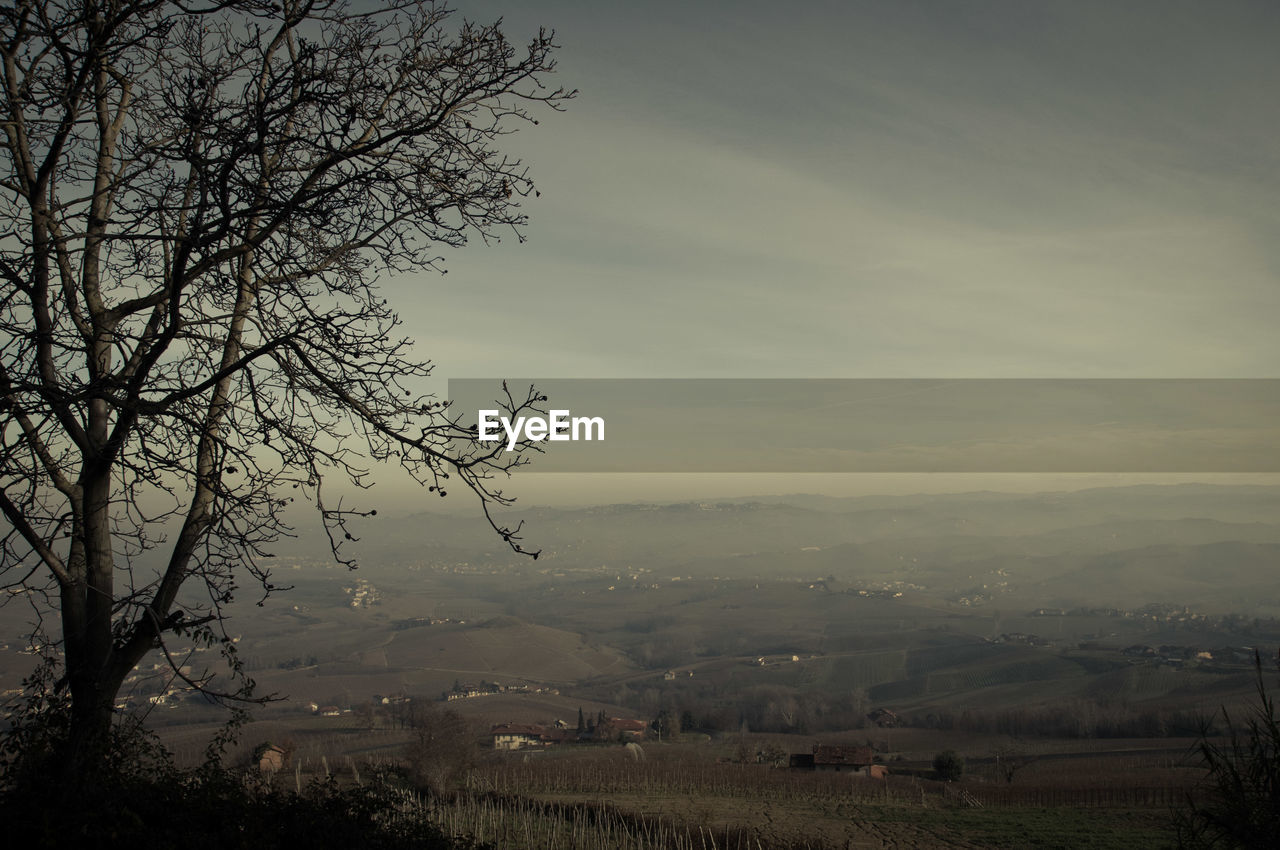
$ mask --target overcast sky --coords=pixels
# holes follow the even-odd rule
[[[528,243],[486,248],[476,243],[449,256],[449,274],[388,282],[413,332],[445,376],[680,377],[1277,377],[1280,231],[1280,4],[1144,2],[536,2],[469,0],[458,11],[481,20],[503,16],[510,38],[522,41],[541,24],[556,29],[562,47],[555,82],[581,90],[567,111],[511,138],[510,148],[525,156],[543,197],[529,203]]]
[[[529,203],[528,243],[451,252],[448,276],[405,276],[386,283],[423,351],[449,377],[1278,377],[1280,271],[1280,3],[1256,2],[664,2],[465,0],[458,11],[481,21],[504,17],[509,38],[523,41],[542,24],[558,31],[559,71],[552,82],[581,90],[566,111],[512,137],[509,148],[526,159],[543,197]]]

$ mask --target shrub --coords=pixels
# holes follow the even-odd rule
[[[1224,707],[1221,713],[1229,734],[1227,742],[1221,745],[1209,739],[1210,721],[1204,723],[1197,750],[1207,773],[1202,798],[1191,797],[1186,808],[1176,815],[1176,824],[1179,846],[1186,848],[1272,848],[1280,834],[1280,721],[1276,714],[1276,707],[1264,680],[1261,656],[1255,652],[1257,700],[1249,707],[1243,726],[1233,721]]]
[[[933,760],[933,769],[939,780],[952,781],[960,779],[964,769],[964,758],[953,750],[945,750],[937,754]]]
[[[314,783],[301,793],[273,789],[252,771],[245,773],[226,768],[220,761],[219,737],[210,748],[207,763],[194,770],[178,770],[170,754],[137,724],[117,724],[91,773],[76,773],[66,769],[67,707],[65,700],[41,697],[29,701],[26,709],[8,717],[9,727],[0,738],[0,822],[5,825],[6,846],[29,848],[106,848],[210,850],[281,850],[305,847],[321,850],[357,847],[375,850],[475,848],[474,843],[447,838],[427,817],[414,796],[386,777],[374,776],[366,784],[343,787],[332,781]]]

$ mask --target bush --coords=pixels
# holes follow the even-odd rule
[[[964,768],[964,758],[953,750],[944,750],[935,756],[932,765],[937,778],[944,781],[954,781],[961,778]]]
[[[300,847],[344,849],[354,847],[394,850],[413,848],[433,850],[472,846],[451,840],[423,816],[410,797],[383,783],[342,787],[333,782],[315,784],[301,794],[253,786],[227,772],[204,772],[146,780],[139,778],[99,785],[94,793],[79,793],[73,800],[46,787],[6,788],[0,794],[0,813],[11,845],[28,848],[99,848],[128,847],[140,850],[181,847],[191,850],[269,850]]]
[[[332,781],[313,784],[301,793],[275,790],[251,772],[239,773],[222,766],[216,741],[204,766],[193,770],[178,770],[168,752],[136,724],[118,724],[91,773],[68,771],[64,757],[68,727],[65,700],[41,697],[30,700],[25,710],[8,717],[9,727],[0,738],[0,823],[5,824],[6,846],[29,848],[105,848],[211,850],[270,850],[371,848],[375,850],[475,848],[472,842],[452,840],[428,820],[414,795],[387,777],[375,776],[363,785],[343,787]]]
[[[1225,708],[1220,712],[1228,729],[1228,742],[1223,746],[1210,740],[1210,721],[1204,723],[1197,749],[1207,774],[1201,797],[1191,797],[1186,808],[1177,814],[1176,823],[1179,846],[1186,848],[1272,848],[1280,834],[1280,721],[1277,717],[1275,704],[1266,687],[1260,655],[1255,653],[1257,702],[1249,707],[1243,727],[1233,722]]]

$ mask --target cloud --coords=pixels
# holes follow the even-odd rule
[[[456,252],[449,277],[407,295],[406,319],[447,368],[465,375],[528,367],[545,374],[601,375],[1270,376],[1280,351],[1269,325],[1277,310],[1277,114],[1271,102],[1280,67],[1265,32],[1274,15],[1257,9],[1138,4],[942,4],[925,13],[910,3],[762,5],[549,4],[536,12],[564,33],[562,75],[584,93],[566,112],[511,140],[531,164],[544,196],[530,203],[529,244]]]

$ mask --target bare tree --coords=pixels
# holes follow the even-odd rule
[[[451,708],[441,711],[429,702],[414,701],[411,715],[411,724],[414,730],[413,737],[405,749],[404,756],[410,775],[416,784],[435,794],[442,794],[473,767],[477,754],[477,730]]]
[[[286,505],[304,495],[319,508],[336,557],[348,564],[346,520],[361,513],[324,501],[326,473],[367,485],[367,461],[393,461],[442,497],[453,480],[474,492],[495,530],[520,553],[520,528],[505,528],[489,508],[509,501],[492,481],[524,458],[475,440],[475,430],[421,390],[431,369],[397,330],[399,320],[375,284],[379,274],[440,267],[442,247],[521,234],[520,200],[535,192],[523,166],[495,146],[539,105],[555,109],[574,93],[544,87],[542,77],[554,69],[552,34],[541,32],[519,51],[495,25],[456,24],[433,2],[375,4],[363,12],[336,0],[21,0],[0,8],[3,139],[0,150],[0,509],[10,525],[0,548],[0,568],[8,587],[51,596],[59,611],[75,760],[84,760],[109,731],[116,693],[140,659],[174,633],[220,641],[233,652],[221,621],[242,580],[273,590],[265,549],[288,532]],[[532,390],[505,397],[507,410],[537,409],[542,400]]]
[[[1010,745],[994,748],[992,752],[995,762],[995,770],[997,777],[1001,778],[1008,784],[1012,784],[1017,773],[1038,760],[1038,757],[1028,754],[1021,743],[1015,739]]]

